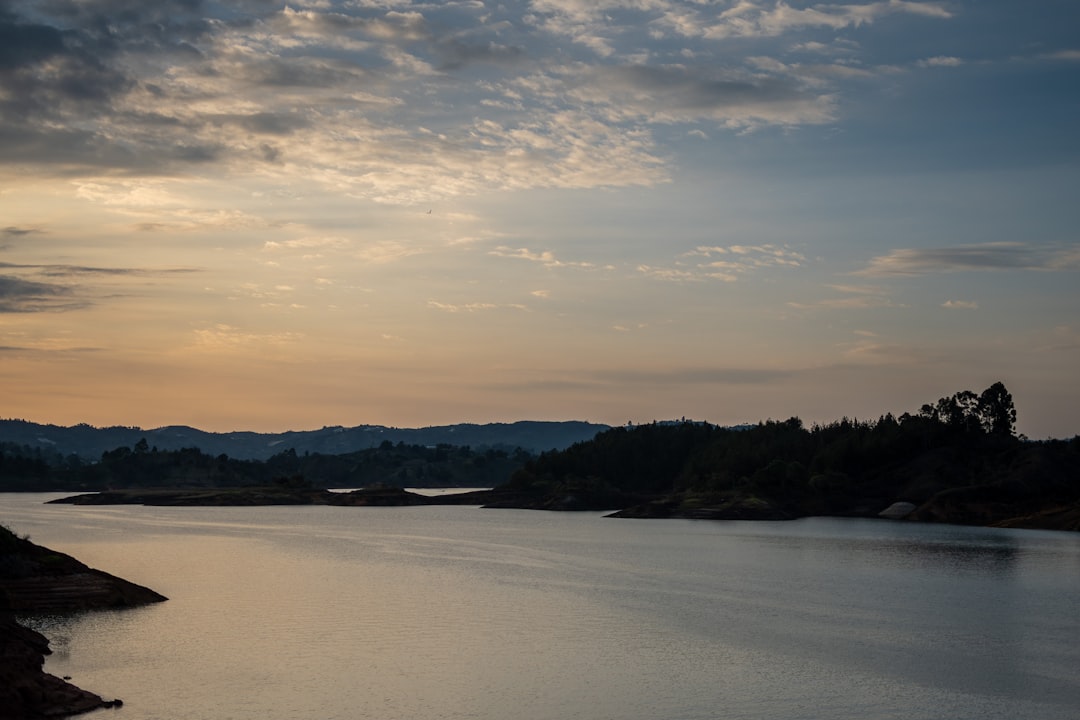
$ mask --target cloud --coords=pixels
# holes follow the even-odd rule
[[[965,63],[962,59],[950,56],[937,56],[920,60],[916,64],[922,67],[956,67]]]
[[[471,313],[480,311],[501,309],[528,310],[525,306],[518,304],[499,304],[478,302],[462,304],[453,304],[445,303],[433,300],[429,300],[427,304],[430,308],[450,313],[457,313],[462,312]]]
[[[77,359],[89,353],[101,352],[104,348],[87,346],[72,346],[64,342],[53,339],[45,339],[40,341],[28,343],[23,345],[8,345],[0,346],[0,353],[6,353],[26,355],[37,355],[42,356],[47,355],[53,358],[68,355]]]
[[[0,313],[23,313],[56,312],[84,308],[88,303],[75,299],[71,288],[8,276],[0,275]]]
[[[1080,61],[1080,49],[1067,49],[1054,52],[1045,56],[1051,59],[1071,61]]]
[[[321,10],[293,10],[287,4],[281,13],[273,16],[269,24],[272,30],[286,37],[294,37],[323,39],[327,36],[353,33],[379,40],[400,42],[428,40],[431,36],[422,13],[416,12],[401,12],[391,10],[381,17],[368,17],[340,12],[329,12]]]
[[[21,237],[33,234],[41,233],[41,230],[34,228],[24,228],[12,226],[9,226],[4,228],[0,229],[0,236],[9,237]]]
[[[86,275],[126,276],[159,277],[174,274],[183,274],[199,272],[198,268],[162,268],[158,269],[138,268],[126,268],[82,266],[59,264],[19,264],[0,262],[0,268],[23,270],[32,270],[45,277],[68,277]]]
[[[819,308],[843,310],[888,307],[897,307],[896,303],[888,296],[889,292],[886,288],[870,285],[830,284],[827,288],[842,294],[841,297],[826,298],[809,302],[800,302],[792,301],[787,303],[788,307],[803,310]],[[873,333],[866,331],[856,331],[856,334],[866,337],[873,337]]]
[[[656,267],[645,264],[639,264],[636,269],[638,273],[645,276],[668,281],[688,281],[699,282],[707,278],[720,279],[731,282],[737,279],[734,275],[717,273],[705,274],[685,269]]]
[[[843,38],[837,38],[828,43],[816,41],[809,41],[801,43],[797,43],[790,48],[794,52],[808,53],[818,55],[847,56],[855,54],[859,49],[859,44],[851,39]]]
[[[352,256],[365,263],[374,264],[385,264],[416,255],[423,254],[427,251],[423,248],[392,241],[386,241],[369,244],[354,252]]]
[[[564,36],[591,49],[600,56],[614,54],[617,39],[627,26],[648,24],[683,37],[703,37],[714,41],[735,37],[748,38],[773,37],[806,28],[823,28],[836,31],[871,23],[891,14],[908,14],[944,20],[953,16],[941,3],[888,0],[858,4],[816,4],[806,8],[795,8],[784,2],[763,2],[756,0],[739,0],[724,4],[698,2],[690,4],[661,0],[533,0],[531,6],[537,17],[532,21],[548,32]],[[617,17],[625,18],[621,26]]]
[[[825,123],[835,118],[834,99],[829,95],[809,92],[799,84],[783,77],[755,76],[748,73],[719,72],[715,69],[702,67],[626,65],[606,66],[564,68],[563,79],[569,87],[569,95],[582,104],[599,106],[609,116],[616,119],[642,119],[657,123],[711,121],[735,128],[764,124],[792,125]]]
[[[40,63],[54,56],[65,52],[64,36],[59,29],[46,25],[26,23],[11,17],[0,16],[0,71],[10,72],[21,67]]]
[[[699,246],[692,251],[685,253],[685,256],[702,256],[709,258],[720,256],[734,258],[730,265],[744,269],[774,266],[783,266],[796,267],[802,265],[806,259],[803,255],[785,246],[783,247],[769,244],[751,246],[745,245],[715,246]]]
[[[789,78],[789,82],[796,81],[800,87],[817,89],[829,87],[839,80],[872,78],[879,72],[845,63],[833,63],[829,64],[819,63],[806,64],[802,63],[785,63],[770,57],[753,56],[746,60],[750,65],[774,76]],[[830,95],[823,95],[819,103],[827,102],[831,103],[834,98]]]
[[[511,248],[504,246],[498,246],[487,254],[498,257],[520,259],[541,264],[548,268],[567,267],[590,268],[594,267],[593,263],[566,261],[558,259],[552,251],[533,251],[527,248]]]
[[[31,160],[35,162],[108,166],[130,166],[132,159],[122,146],[134,139],[130,135],[118,141],[101,132],[98,124],[117,111],[117,104],[140,85],[133,69],[142,58],[189,54],[195,49],[190,43],[210,32],[211,24],[200,18],[198,4],[180,0],[138,4],[125,2],[43,3],[32,6],[10,5],[0,15],[0,116],[5,120],[0,132],[0,160]]]
[[[195,338],[193,349],[199,352],[223,353],[244,351],[253,347],[271,348],[292,345],[302,340],[305,335],[293,332],[261,333],[248,331],[226,324],[217,324],[210,327],[193,330]]]
[[[286,249],[293,250],[297,249],[307,251],[325,249],[343,249],[349,247],[352,243],[347,238],[331,236],[317,236],[315,237],[306,237],[283,241],[266,241],[263,246],[265,250],[282,250]]]
[[[124,216],[136,222],[136,229],[146,232],[195,232],[208,230],[240,230],[283,226],[263,217],[233,208],[197,207],[200,202],[191,197],[187,186],[190,181],[171,182],[158,178],[121,179],[102,177],[91,177],[73,181],[76,197],[105,207],[111,212]],[[220,189],[214,188],[213,192],[220,193]]]
[[[21,264],[0,262],[0,269],[9,272],[0,276],[0,313],[23,313],[64,312],[84,309],[91,306],[96,293],[95,288],[77,284],[75,280],[90,277],[160,277],[198,272],[195,268],[175,268],[155,269],[102,267],[59,264]]]
[[[775,268],[795,268],[805,264],[806,258],[800,253],[788,247],[769,244],[759,245],[699,246],[693,250],[682,254],[674,267],[656,267],[644,264],[637,265],[638,274],[670,281],[691,281],[720,280],[726,282],[735,282],[741,277],[758,271]]]
[[[893,250],[887,254],[873,258],[868,266],[853,274],[869,276],[912,275],[936,272],[1007,270],[1070,270],[1080,268],[1080,253],[1074,250],[1064,250],[1034,246],[1016,242],[997,242],[938,248],[905,248]]]
[[[584,188],[657,185],[670,179],[668,154],[653,137],[657,125],[695,123],[685,131],[701,138],[712,127],[740,130],[828,123],[836,119],[842,106],[837,84],[869,72],[851,65],[806,65],[758,62],[719,61],[707,32],[767,36],[802,27],[849,28],[894,14],[948,17],[938,4],[892,0],[851,5],[816,5],[800,11],[782,3],[738,2],[727,8],[668,0],[540,0],[507,4],[320,1],[285,5],[249,0],[222,5],[180,0],[138,4],[117,0],[16,4],[0,21],[0,162],[45,175],[176,177],[191,172],[260,177],[284,183],[297,176],[334,193],[389,203],[423,203],[492,189]],[[658,54],[639,43],[654,33],[675,33],[682,45]],[[554,53],[548,32],[571,37],[582,46]]]
[[[499,44],[492,41],[485,44],[469,44],[453,38],[441,43],[438,47],[438,51],[442,59],[440,70],[458,70],[469,64],[480,63],[492,63],[497,64],[514,63],[524,58],[525,50],[521,47]]]
[[[942,307],[948,309],[958,309],[973,310],[978,309],[978,303],[973,301],[955,300],[948,300],[942,304]]]
[[[721,12],[714,23],[703,27],[700,32],[706,37],[713,39],[721,39],[733,37],[770,37],[805,28],[827,28],[835,31],[872,23],[887,15],[903,13],[938,19],[948,19],[953,15],[939,3],[919,2],[908,2],[904,0],[889,0],[859,4],[822,4],[804,8],[794,8],[784,2],[767,3],[739,0],[733,6]]]
[[[854,363],[876,365],[914,364],[927,361],[927,356],[923,351],[898,344],[869,339],[864,339],[843,345],[843,354]]]
[[[31,235],[40,233],[40,230],[33,228],[25,228],[13,226],[9,226],[4,228],[0,228],[0,249],[6,249],[10,247],[10,243],[4,241],[22,238]]]
[[[826,287],[842,293],[860,295],[878,295],[885,294],[887,291],[880,286],[868,285],[834,284],[830,284]]]

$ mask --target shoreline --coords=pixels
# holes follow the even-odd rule
[[[398,488],[366,488],[344,492],[309,488],[251,487],[220,489],[131,489],[82,494],[50,500],[49,504],[101,505],[133,504],[155,506],[232,506],[309,505],[402,507],[436,505],[467,505],[493,509],[520,509],[558,511],[611,511],[607,517],[646,519],[745,520],[774,521],[791,520],[815,515],[788,511],[767,500],[754,496],[689,494],[660,496],[636,495],[612,491],[597,491],[585,488],[549,493],[495,488],[458,493],[423,495]],[[986,489],[960,488],[936,496],[920,505],[883,500],[852,512],[828,516],[885,519],[889,521],[1080,532],[1080,503],[1046,501],[1035,504],[1021,504],[988,495]],[[901,514],[893,512],[898,504],[910,506]]]
[[[15,615],[32,616],[45,613],[78,612],[111,608],[129,608],[163,601],[167,598],[147,588],[89,567],[70,556],[33,543],[0,526],[0,719],[31,718],[63,718],[103,708],[115,708],[124,705],[120,699],[107,700],[96,693],[81,688],[44,670],[45,657],[51,653],[48,639],[42,634],[19,623]]]

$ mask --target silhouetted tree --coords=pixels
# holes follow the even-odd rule
[[[996,382],[988,388],[979,396],[977,404],[978,414],[983,430],[989,434],[1001,436],[1014,434],[1014,428],[1016,420],[1016,413],[1012,396],[1001,382]]]

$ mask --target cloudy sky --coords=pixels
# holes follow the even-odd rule
[[[413,2],[402,0],[0,0],[0,416],[60,424],[193,425],[210,430],[281,430],[370,423],[403,426],[541,419],[620,423],[686,417],[726,424],[799,415],[806,423],[911,411],[938,397],[1003,381],[1015,397],[1021,431],[1036,439],[1080,434],[1080,6],[1073,0],[835,0],[540,0]]]

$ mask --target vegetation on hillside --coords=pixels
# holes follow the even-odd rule
[[[0,445],[0,491],[97,490],[128,488],[222,488],[288,484],[319,487],[358,487],[376,485],[411,487],[491,486],[504,481],[532,455],[519,449],[511,452],[499,449],[476,450],[443,444],[431,447],[384,441],[379,447],[340,455],[283,451],[265,461],[232,459],[225,455],[212,456],[193,448],[162,452],[141,439],[135,446],[106,451],[97,462],[86,462],[73,455],[63,457],[33,448],[8,444]]]
[[[1002,383],[996,383],[979,395],[967,390],[925,405],[916,414],[884,415],[874,421],[841,420],[807,429],[798,417],[737,429],[687,422],[615,428],[560,452],[544,453],[518,471],[504,488],[547,497],[546,507],[558,507],[557,498],[567,498],[578,507],[639,505],[625,515],[705,517],[795,517],[811,515],[875,515],[896,501],[910,502],[929,519],[984,523],[1043,512],[1049,507],[1070,507],[1080,501],[1080,436],[1071,440],[1031,442],[1015,435],[1016,413],[1012,398]],[[958,507],[945,508],[951,497]]]

